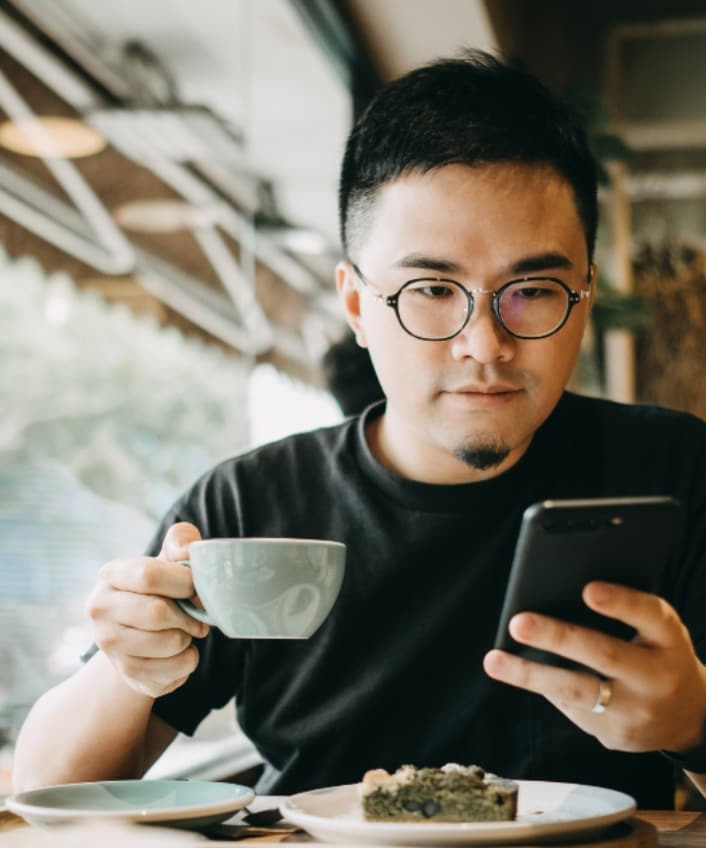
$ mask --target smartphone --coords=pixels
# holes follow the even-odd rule
[[[598,580],[621,584],[648,592],[654,591],[672,550],[680,518],[680,503],[671,497],[655,496],[575,500],[548,500],[528,507],[523,515],[497,633],[495,647],[538,661],[566,667],[577,667],[576,663],[554,654],[517,643],[508,632],[509,620],[519,611],[532,611],[570,622],[628,640],[634,636],[634,630],[625,624],[595,613],[582,602],[582,590],[589,581]]]

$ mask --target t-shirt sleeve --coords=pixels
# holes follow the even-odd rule
[[[237,694],[245,660],[247,641],[228,638],[212,627],[206,639],[193,640],[200,654],[199,665],[182,686],[170,693],[156,699],[152,712],[178,731],[191,736],[203,719],[213,710],[224,706]]]

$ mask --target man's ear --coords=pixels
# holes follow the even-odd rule
[[[590,285],[589,310],[592,309],[596,297],[598,282],[598,266],[596,263],[592,262],[589,269],[589,281]]]
[[[336,286],[343,308],[346,319],[355,336],[358,346],[367,347],[365,336],[362,326],[361,315],[360,291],[359,282],[354,270],[350,263],[344,260],[338,263],[336,267]]]

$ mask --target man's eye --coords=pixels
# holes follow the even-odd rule
[[[536,286],[525,286],[514,291],[514,295],[522,298],[523,299],[538,299],[556,296],[557,292],[555,288]]]
[[[428,285],[413,287],[412,292],[416,295],[431,299],[441,299],[453,297],[455,293],[453,287],[437,284],[428,284]]]

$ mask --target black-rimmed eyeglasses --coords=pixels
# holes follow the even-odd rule
[[[462,332],[473,312],[476,294],[492,295],[492,310],[500,325],[512,336],[522,339],[541,339],[552,335],[562,328],[575,305],[591,295],[588,287],[579,292],[572,290],[560,279],[542,276],[528,276],[508,281],[497,290],[476,288],[469,290],[456,281],[437,277],[414,278],[404,283],[394,294],[388,295],[377,292],[355,264],[351,262],[354,271],[373,296],[394,310],[400,325],[410,335],[421,340],[438,341],[449,340]],[[592,280],[589,271],[588,284]]]

